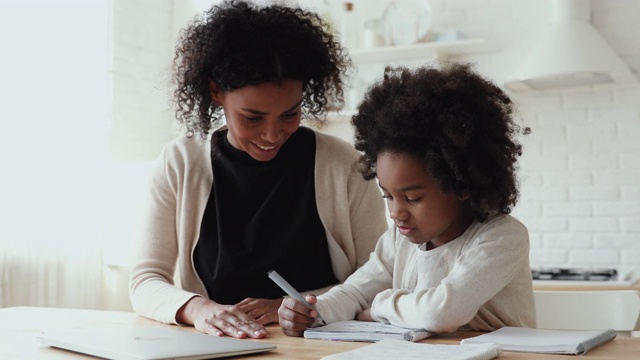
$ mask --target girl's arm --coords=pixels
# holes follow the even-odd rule
[[[517,221],[506,224],[500,222],[484,229],[465,247],[451,268],[450,273],[442,280],[438,286],[424,289],[392,289],[384,290],[376,296],[372,306],[372,317],[377,320],[404,327],[425,328],[435,332],[451,332],[468,323],[475,317],[481,307],[499,293],[517,277],[527,272],[530,277],[529,262],[529,244],[527,229]],[[503,309],[492,309],[496,318],[495,312],[506,314],[528,310],[512,308],[505,302]],[[527,294],[523,293],[507,301],[516,302]],[[524,308],[528,304],[523,301],[519,306]]]
[[[362,311],[369,308],[376,294],[392,287],[393,269],[396,247],[395,228],[391,228],[383,234],[369,260],[342,284],[335,287],[328,292],[318,297],[316,308],[326,322],[355,319],[356,315]]]

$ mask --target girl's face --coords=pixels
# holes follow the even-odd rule
[[[244,87],[226,92],[218,91],[215,85],[212,81],[210,87],[213,102],[223,108],[228,129],[227,138],[234,147],[247,153],[257,161],[268,161],[274,159],[283,145],[300,126],[302,93],[302,81],[294,80],[285,80],[279,83],[264,83]]]
[[[430,243],[427,248],[438,247],[462,235],[474,219],[467,203],[468,194],[461,198],[453,193],[443,193],[437,183],[427,171],[424,165],[416,158],[408,154],[383,152],[377,156],[377,177],[387,203],[391,217],[395,223],[400,233],[416,244]]]

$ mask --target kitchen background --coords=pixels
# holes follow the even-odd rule
[[[633,81],[640,73],[640,2],[633,0],[590,0],[591,23],[628,68],[632,76],[626,84],[592,85],[565,89],[510,93],[518,107],[521,125],[531,127],[533,133],[521,138],[525,151],[520,163],[521,199],[513,214],[524,222],[531,233],[531,267],[568,267],[615,268],[622,272],[640,274],[640,85]],[[177,134],[168,100],[170,68],[176,36],[192,17],[217,1],[193,0],[112,0],[106,5],[109,12],[106,54],[109,73],[108,132],[109,182],[102,188],[105,212],[100,217],[109,224],[100,227],[100,236],[105,245],[100,252],[104,265],[100,274],[106,284],[101,290],[106,298],[97,306],[121,309],[129,308],[126,292],[126,275],[139,211],[149,166],[164,144]],[[478,71],[502,85],[526,59],[533,43],[554,21],[554,0],[424,0],[430,10],[429,32],[423,39],[438,39],[464,36],[474,44],[452,51],[448,58],[474,63]],[[0,306],[20,304],[96,307],[96,298],[81,303],[49,294],[47,299],[32,300],[36,290],[23,296],[14,296],[20,287],[18,275],[36,282],[45,270],[33,275],[24,261],[34,261],[28,256],[10,260],[11,243],[3,240],[0,250],[1,289]],[[368,19],[383,19],[392,0],[353,0],[353,29],[357,31],[353,55],[365,62],[355,63],[359,72],[353,81],[355,92],[348,99],[351,106],[370,81],[381,75],[382,62],[368,62],[367,51],[355,48],[364,45],[365,24]],[[299,0],[300,4],[329,16],[336,29],[341,29],[342,0]],[[323,130],[350,140],[349,111],[332,114],[332,124]],[[431,53],[423,59],[405,58],[393,52],[394,62],[412,66],[434,60]],[[16,217],[16,212],[7,210],[2,219]]]
[[[521,138],[524,145],[520,174],[522,185],[521,201],[513,213],[528,226],[531,233],[531,266],[612,267],[640,271],[640,85],[627,85],[602,85],[530,94],[511,94],[519,108],[522,125],[531,127],[533,133]],[[170,123],[171,113],[167,112],[162,91],[156,91],[157,99],[144,97],[144,91],[164,83],[156,76],[170,58],[175,34],[192,12],[207,8],[207,2],[176,2],[115,0],[114,25],[115,43],[114,82],[114,108],[116,125],[127,129],[165,117]],[[524,61],[531,44],[554,20],[554,2],[546,0],[428,0],[431,10],[431,32],[457,31],[475,39],[484,39],[486,51],[456,58],[474,63],[479,71],[500,84]],[[632,0],[591,0],[592,24],[637,77],[640,72],[640,2]],[[389,0],[354,0],[353,10],[360,20],[382,17]],[[166,138],[159,136],[154,145],[144,141],[129,141],[133,148],[122,146],[120,151],[145,157],[154,155]],[[340,120],[327,130],[350,139],[349,127],[344,125]],[[341,0],[328,1],[334,23],[339,25]],[[322,9],[322,1],[299,1],[315,9]],[[127,136],[142,136],[140,132],[126,130]],[[355,28],[364,37],[364,25]],[[134,110],[133,104],[146,104]],[[156,58],[150,55],[154,49],[157,53]]]

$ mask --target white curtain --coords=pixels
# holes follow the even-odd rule
[[[0,306],[48,306],[86,308],[105,308],[108,290],[105,286],[102,247],[110,210],[106,200],[109,190],[107,141],[109,133],[110,105],[109,62],[109,0],[1,0],[0,6],[0,170]]]

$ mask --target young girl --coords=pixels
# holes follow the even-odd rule
[[[288,336],[300,336],[319,313],[326,322],[353,319],[384,322],[403,327],[424,328],[434,332],[452,332],[461,329],[489,331],[505,326],[535,327],[535,312],[529,260],[529,241],[526,227],[509,214],[517,199],[516,161],[522,150],[514,138],[521,129],[512,121],[512,102],[498,87],[474,73],[468,65],[449,64],[440,69],[428,68],[387,70],[383,80],[370,89],[352,121],[355,128],[356,148],[364,153],[359,161],[365,179],[377,178],[395,225],[382,236],[368,262],[341,285],[316,298],[309,295],[307,299],[317,310],[309,309],[290,297],[283,301],[278,313],[281,327]]]

